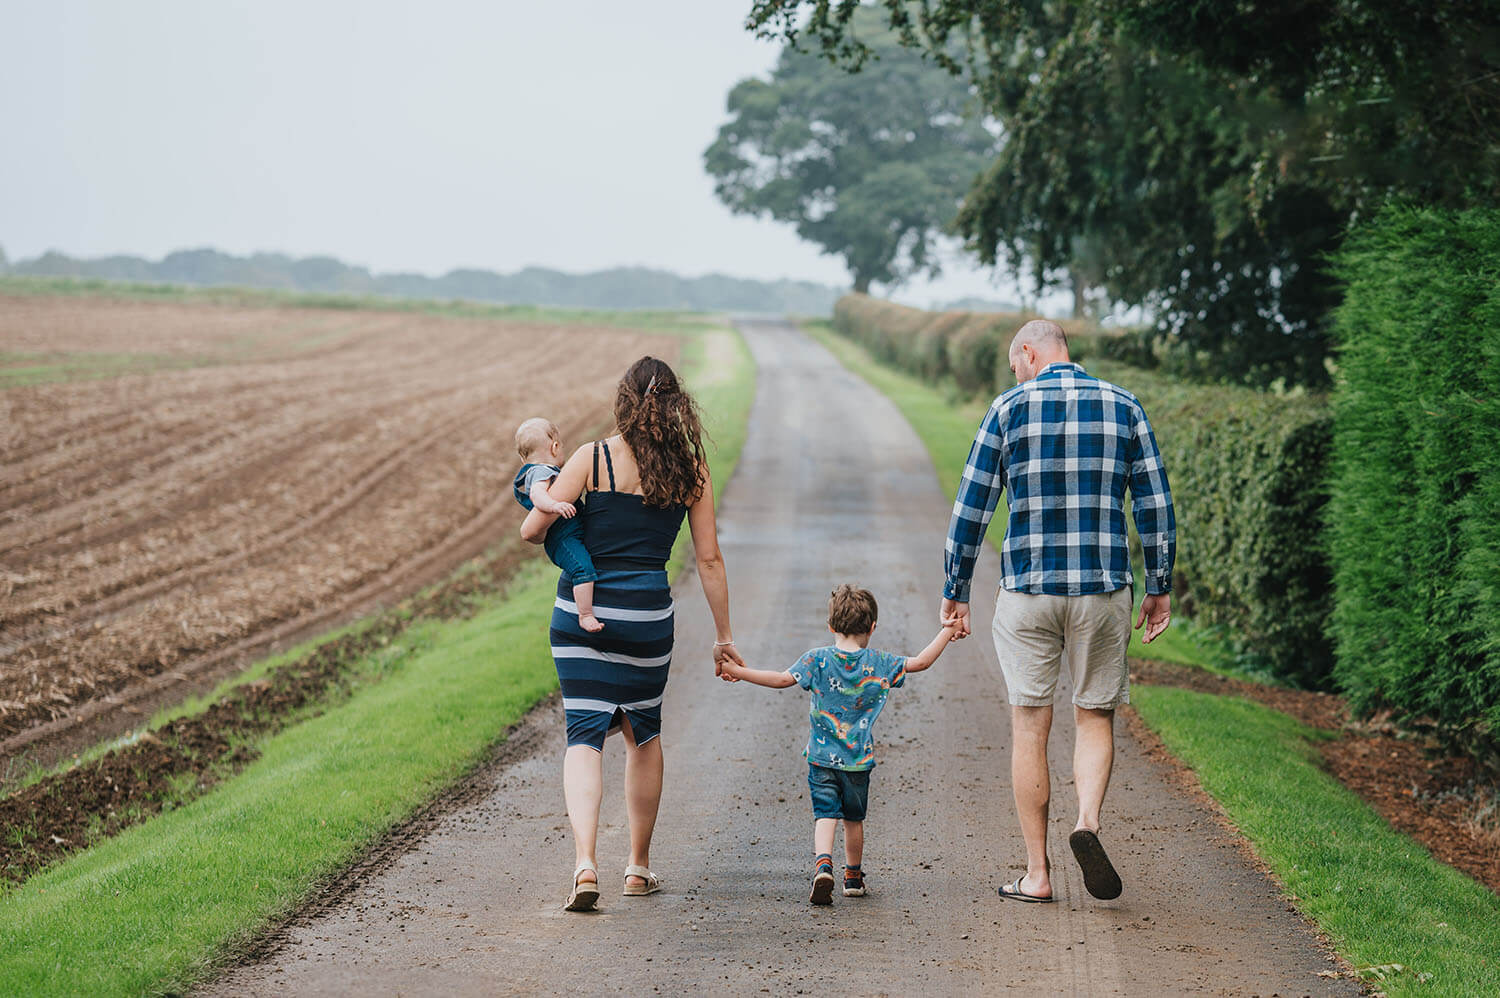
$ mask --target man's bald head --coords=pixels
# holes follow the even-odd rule
[[[1032,379],[1049,364],[1070,361],[1070,356],[1066,336],[1061,326],[1054,321],[1043,319],[1033,319],[1023,324],[1014,336],[1009,349],[1009,364],[1018,384]]]

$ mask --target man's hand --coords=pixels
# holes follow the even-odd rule
[[[1148,644],[1165,631],[1170,623],[1170,594],[1158,594],[1156,595],[1147,595],[1143,601],[1138,619],[1134,625],[1136,629],[1141,629],[1143,622],[1146,626],[1142,639],[1144,643]]]
[[[746,664],[732,643],[727,644],[715,644],[713,655],[715,667],[715,674],[727,682],[739,682],[738,678],[726,671],[726,665],[733,667],[745,668]]]
[[[953,626],[954,630],[953,640],[958,640],[969,636],[971,631],[969,603],[965,602],[961,603],[949,598],[943,598],[940,609],[940,622],[943,627]]]

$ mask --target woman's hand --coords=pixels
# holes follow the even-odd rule
[[[742,668],[747,666],[743,659],[735,648],[733,642],[722,644],[716,644],[713,653],[715,668],[715,675],[727,682],[739,682],[737,678],[727,673],[724,668],[725,664],[730,662]]]

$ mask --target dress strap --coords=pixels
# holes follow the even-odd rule
[[[599,457],[600,443],[596,440],[593,445],[593,469],[591,483],[591,490],[597,490],[599,482]]]
[[[611,453],[606,440],[603,447],[610,488],[612,492],[616,490],[616,485]],[[596,467],[596,476],[597,474],[597,465]]]

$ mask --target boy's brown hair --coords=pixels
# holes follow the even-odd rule
[[[848,636],[856,636],[870,633],[877,621],[878,608],[874,595],[867,590],[843,583],[831,592],[828,608],[828,626],[836,633]]]

